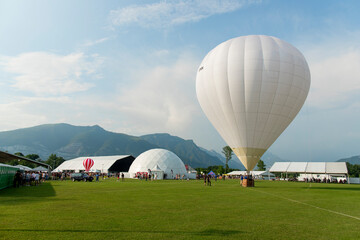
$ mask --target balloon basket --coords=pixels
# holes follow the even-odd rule
[[[244,178],[241,183],[242,187],[253,187],[255,186],[254,182],[255,183],[254,179],[250,179],[246,178],[246,179]]]

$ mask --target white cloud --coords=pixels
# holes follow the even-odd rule
[[[312,56],[310,56],[309,66],[311,71],[312,79],[311,88],[308,101],[310,105],[319,108],[332,108],[346,105],[351,106],[354,102],[354,97],[357,97],[360,89],[360,49],[350,49],[343,52],[337,52],[330,56],[327,56],[322,59],[315,55],[316,60],[312,61]]]
[[[104,37],[106,38],[103,38],[91,41],[87,41],[82,45],[85,47],[90,47],[104,42],[110,39],[109,37]]]
[[[19,90],[28,91],[40,95],[58,95],[72,93],[87,90],[93,86],[93,84],[85,81],[84,78],[87,77],[87,80],[92,77],[96,77],[96,71],[103,60],[97,55],[87,56],[82,53],[74,53],[67,55],[58,55],[46,52],[30,52],[28,53],[24,53],[14,57],[0,57],[0,66],[2,65],[4,71],[15,75],[14,80],[13,87]]]
[[[67,115],[64,110],[60,113],[58,108],[54,106],[62,105],[70,103],[68,97],[46,97],[48,98],[40,97],[18,97],[9,103],[0,103],[0,112],[7,114],[2,114],[0,121],[1,130],[8,130],[26,127],[29,127],[54,121],[51,117],[57,118],[57,121],[61,122],[61,115]]]
[[[126,121],[123,127],[135,134],[140,134],[158,132],[162,132],[179,133],[185,131],[196,117],[198,110],[197,102],[195,94],[195,79],[198,62],[190,56],[182,56],[175,63],[164,66],[158,66],[151,69],[144,70],[137,76],[138,80],[134,85],[122,90],[119,97],[116,101],[118,104],[118,111],[125,117]]]
[[[113,25],[120,26],[132,24],[136,24],[146,28],[166,28],[170,26],[178,25],[189,22],[195,22],[213,15],[235,11],[247,4],[260,1],[242,0],[182,0],[184,1],[179,0],[175,1],[162,1],[157,3],[142,5],[134,5],[110,11],[110,20]]]

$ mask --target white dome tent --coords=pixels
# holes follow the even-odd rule
[[[130,167],[129,172],[131,177],[135,177],[138,172],[148,172],[153,170],[157,172],[163,172],[163,177],[165,179],[174,179],[177,175],[181,177],[184,175],[186,178],[187,172],[184,164],[182,161],[177,155],[170,151],[163,149],[151,149],[139,155],[134,161]],[[162,179],[160,177],[162,174],[158,174],[158,179]]]

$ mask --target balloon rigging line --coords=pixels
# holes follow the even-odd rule
[[[325,211],[339,215],[355,219],[360,221],[360,217],[357,217],[346,214],[339,212],[324,208],[320,207],[310,204],[306,203],[296,200],[284,197],[278,196],[274,194],[269,193],[257,190],[250,188],[248,189],[250,190],[266,194],[270,195],[274,197],[284,199],[289,201],[292,202],[300,204],[311,207],[321,210]]]

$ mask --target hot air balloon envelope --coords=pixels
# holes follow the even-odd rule
[[[222,43],[208,53],[199,67],[196,80],[196,89],[198,100],[204,112],[210,121],[225,141],[233,150],[248,171],[253,170],[260,158],[293,120],[303,105],[310,87],[310,72],[306,61],[301,52],[288,43],[275,37],[259,35],[252,35],[235,38]]]
[[[90,158],[88,158],[83,161],[83,165],[85,169],[86,172],[90,172],[89,171],[94,164],[94,161]]]

